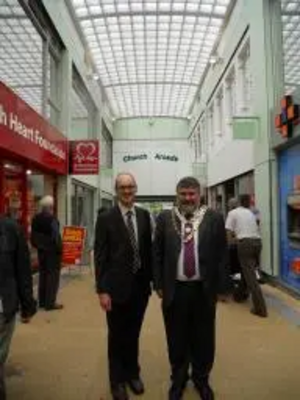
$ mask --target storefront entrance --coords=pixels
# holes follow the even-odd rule
[[[25,233],[29,239],[32,218],[38,210],[39,200],[46,195],[50,195],[57,199],[57,177],[68,173],[68,142],[66,138],[31,108],[10,89],[0,81],[0,195],[0,214],[5,214],[17,220],[23,228]],[[36,254],[32,251],[33,267],[35,264]]]

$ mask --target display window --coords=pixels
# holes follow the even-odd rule
[[[54,197],[56,205],[57,191],[57,177],[45,174],[37,170],[27,168],[23,165],[6,160],[0,160],[0,189],[2,194],[0,205],[0,213],[7,215],[16,220],[23,228],[29,241],[31,230],[31,223],[34,216],[39,210],[39,202],[43,196],[50,195]],[[33,269],[37,269],[37,255],[35,250],[31,247],[29,242]]]

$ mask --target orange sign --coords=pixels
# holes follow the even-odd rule
[[[300,275],[300,258],[296,258],[292,261],[291,265],[291,269],[296,275]]]
[[[85,228],[74,226],[66,226],[63,230],[63,234],[62,238],[63,242],[63,249],[62,260],[63,264],[72,265],[76,265],[80,264],[83,255],[84,243],[86,232]]]

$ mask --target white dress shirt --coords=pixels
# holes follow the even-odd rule
[[[181,243],[181,251],[179,257],[177,269],[177,280],[183,282],[198,281],[201,279],[200,274],[199,262],[198,251],[198,231],[195,233],[194,238],[194,242],[195,264],[195,268],[196,272],[194,276],[191,278],[186,277],[184,273],[184,243],[183,239],[184,233],[184,225],[182,222],[181,227],[182,236]]]

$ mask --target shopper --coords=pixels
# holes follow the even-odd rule
[[[259,259],[262,247],[261,239],[255,216],[250,209],[251,204],[249,195],[240,195],[240,206],[229,212],[226,222],[226,228],[231,236],[237,240],[237,249],[243,277],[244,277],[247,288],[251,295],[253,304],[253,308],[251,312],[261,317],[267,317],[267,309],[263,294],[256,276],[257,259]]]
[[[45,196],[40,203],[41,211],[33,218],[31,232],[31,239],[32,245],[38,250],[39,272],[39,288],[38,292],[39,302],[39,306],[48,311],[63,309],[62,305],[56,302],[57,294],[59,286],[61,266],[62,246],[62,240],[60,232],[60,227],[58,219],[54,216],[54,200],[52,196]]]
[[[22,322],[28,323],[32,317],[36,312],[36,302],[33,296],[32,271],[31,270],[29,250],[24,234],[20,226],[12,218],[5,216],[1,216],[0,219],[0,400],[5,400],[6,398],[4,366],[8,356],[10,345],[14,330],[17,311],[20,306]]]

